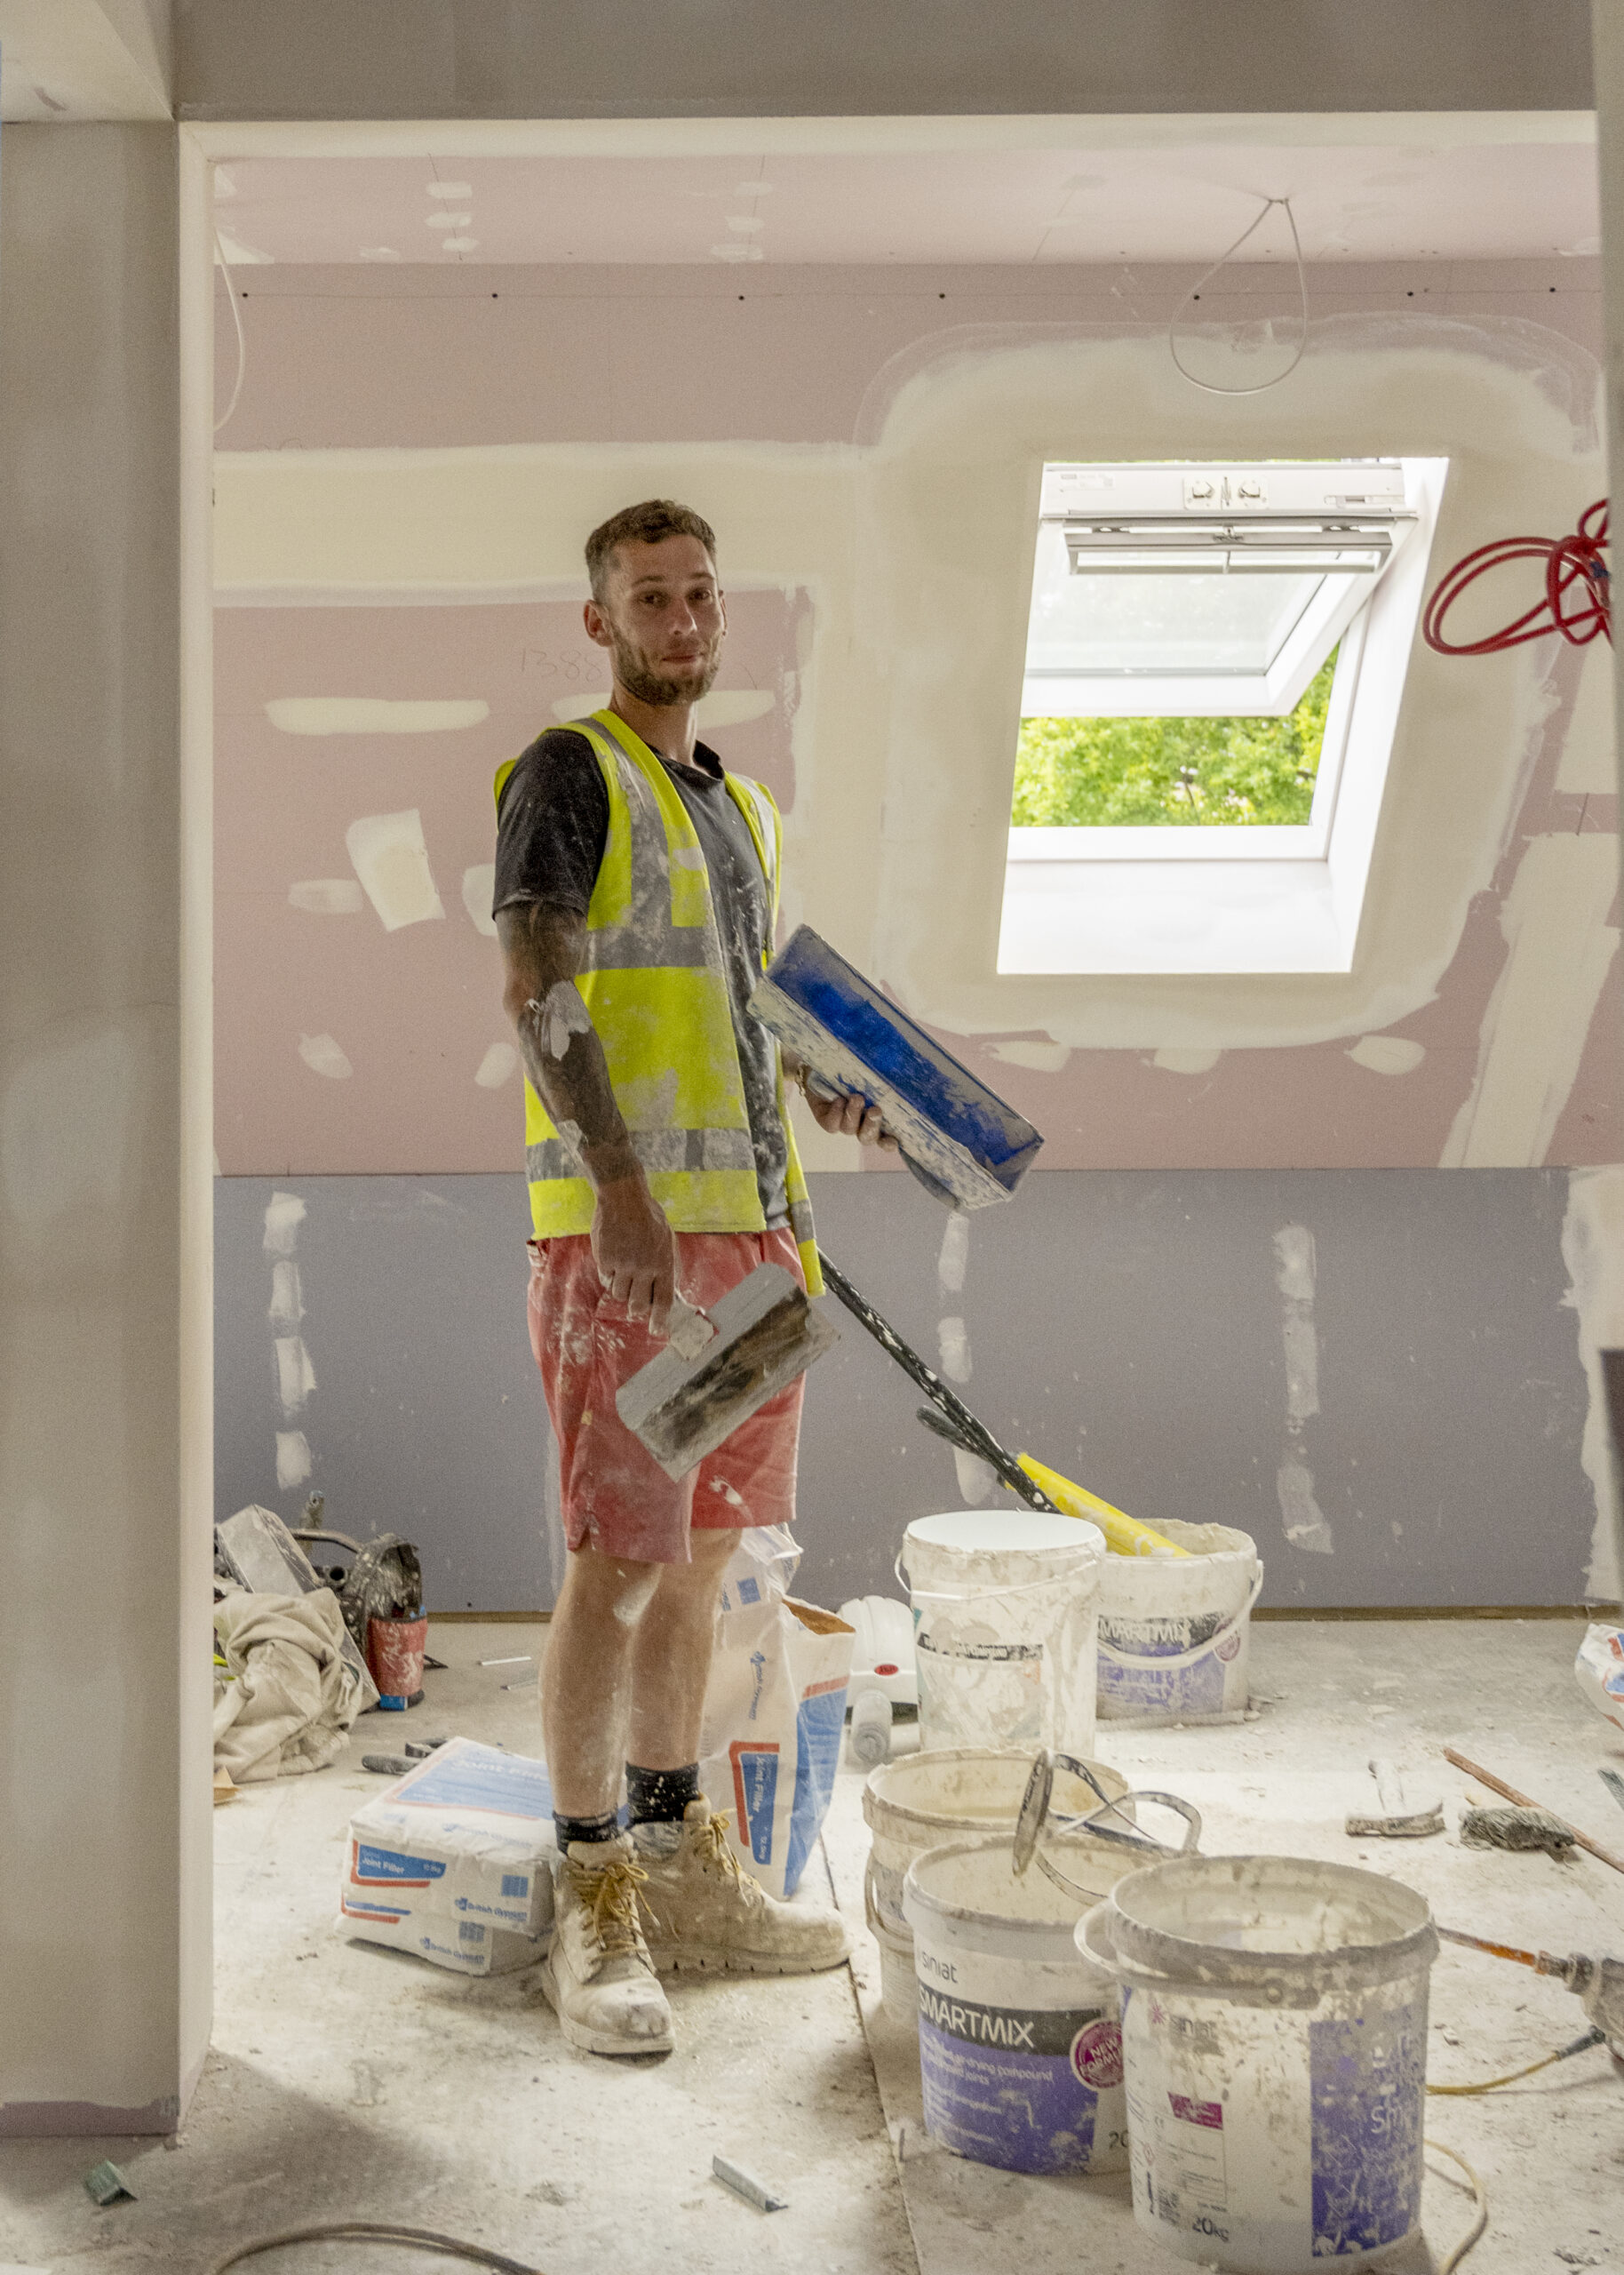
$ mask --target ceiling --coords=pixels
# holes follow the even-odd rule
[[[1435,148],[1410,146],[1279,148],[1238,144],[1144,148],[923,151],[916,154],[661,157],[250,157],[218,165],[216,218],[231,262],[358,263],[1007,263],[1214,259],[1272,198],[1290,197],[1305,256],[1313,260],[1521,258],[1596,252],[1599,226],[1594,148],[1586,142],[1517,142]],[[1246,259],[1290,258],[1290,221],[1277,206],[1246,247]]]

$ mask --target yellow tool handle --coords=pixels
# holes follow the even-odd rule
[[[1019,1465],[1063,1513],[1099,1523],[1109,1550],[1123,1555],[1188,1557],[1188,1551],[1023,1452],[1016,1457]]]

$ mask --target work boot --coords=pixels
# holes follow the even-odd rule
[[[631,1843],[624,1832],[607,1843],[572,1843],[554,1868],[555,1916],[553,1942],[541,1972],[541,1986],[570,2045],[600,2055],[644,2055],[669,2052],[674,2043],[670,2007],[654,1974],[639,1918],[639,1895],[646,1875],[633,1859]]]
[[[654,1967],[661,1973],[692,1971],[787,1974],[818,1971],[842,1964],[850,1953],[848,1932],[839,1915],[827,1910],[784,1903],[771,1896],[740,1866],[728,1839],[728,1821],[702,1797],[689,1802],[682,1823],[649,1822],[633,1826],[633,1838],[645,1880],[638,1891],[648,1922],[648,1950]]]

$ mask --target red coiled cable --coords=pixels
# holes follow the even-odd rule
[[[1604,634],[1611,643],[1610,573],[1603,555],[1608,542],[1608,501],[1603,498],[1586,508],[1574,532],[1559,539],[1533,537],[1505,538],[1480,547],[1462,558],[1439,583],[1428,602],[1422,622],[1422,636],[1432,650],[1446,655],[1472,656],[1497,653],[1556,631],[1573,645],[1584,645]],[[1496,632],[1472,643],[1453,643],[1444,637],[1445,615],[1468,587],[1493,568],[1527,558],[1544,562],[1546,591],[1542,600]]]

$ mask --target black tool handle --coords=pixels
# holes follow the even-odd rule
[[[977,1418],[872,1306],[820,1248],[818,1257],[824,1277],[830,1290],[951,1424],[958,1441],[992,1468],[1004,1484],[1031,1508],[1055,1513],[1055,1506]]]

